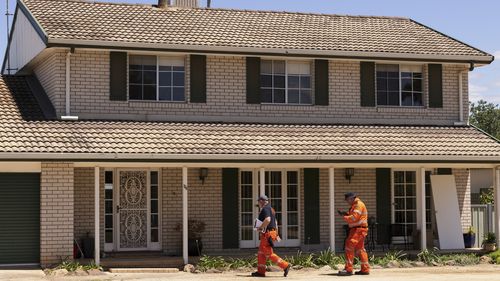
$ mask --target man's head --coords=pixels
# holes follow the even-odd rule
[[[262,195],[258,197],[258,203],[260,208],[262,208],[266,205],[268,204],[269,200],[267,196],[266,195]]]
[[[353,192],[349,192],[344,194],[345,198],[345,201],[349,204],[351,205],[353,203],[357,196],[357,194]]]

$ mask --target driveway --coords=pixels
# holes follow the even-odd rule
[[[419,280],[432,281],[487,281],[500,280],[500,266],[490,265],[478,265],[480,266],[460,267],[448,267],[397,269],[379,269],[373,270],[371,276],[362,276],[340,277],[335,275],[336,271],[332,270],[310,270],[292,271],[287,279],[283,278],[282,273],[269,273],[267,280],[305,280],[309,281],[320,280],[368,280],[377,281],[396,280],[415,281]],[[33,281],[37,280],[58,281],[66,280],[71,281],[81,280],[85,281],[112,280],[121,280],[125,281],[132,280],[144,281],[169,280],[177,280],[181,281],[198,280],[208,281],[213,280],[229,281],[242,280],[262,280],[262,278],[251,278],[248,273],[231,272],[219,274],[201,274],[177,273],[153,274],[115,274],[107,273],[101,276],[93,276],[79,277],[75,276],[67,277],[45,277],[40,270],[0,270],[0,280],[17,281],[26,280]]]

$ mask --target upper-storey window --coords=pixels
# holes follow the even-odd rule
[[[422,67],[419,65],[404,65],[382,64],[377,64],[377,105],[388,106],[423,106],[423,93],[422,88],[423,84]]]
[[[261,99],[262,103],[284,104],[312,104],[311,87],[311,64],[307,61],[264,60],[263,60],[261,62]]]
[[[178,101],[185,101],[185,74],[184,57],[178,57],[154,56],[144,55],[129,55],[129,100]]]

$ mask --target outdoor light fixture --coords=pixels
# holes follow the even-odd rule
[[[354,168],[346,168],[345,171],[345,177],[349,182],[350,183],[351,183],[351,179],[354,174]]]
[[[199,178],[202,182],[203,185],[206,178],[208,175],[208,168],[200,168],[199,171]]]

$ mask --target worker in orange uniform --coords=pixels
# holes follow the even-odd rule
[[[341,211],[338,211],[348,225],[349,227],[349,234],[345,243],[345,248],[346,264],[344,269],[337,274],[343,276],[348,276],[353,274],[353,262],[355,253],[358,255],[361,263],[361,270],[354,273],[357,275],[369,275],[370,270],[367,253],[364,247],[364,241],[368,233],[368,213],[365,204],[358,198],[356,193],[349,192],[345,194],[345,201],[351,206],[349,212],[345,213]]]
[[[262,224],[257,228],[260,238],[260,244],[258,252],[258,271],[251,274],[254,277],[265,277],[266,271],[266,264],[268,258],[274,263],[284,270],[284,277],[287,277],[290,269],[290,264],[282,259],[273,252],[274,242],[278,240],[277,224],[276,220],[275,213],[270,204],[267,196],[263,195],[258,198],[258,203],[261,210],[258,219]]]

